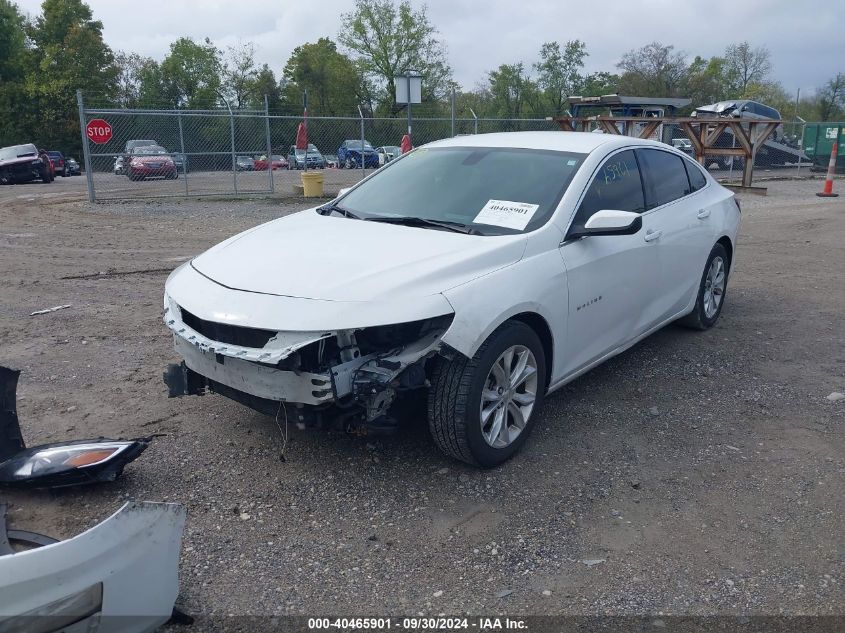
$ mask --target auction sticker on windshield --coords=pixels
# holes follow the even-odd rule
[[[539,205],[521,202],[498,200],[491,199],[487,202],[473,221],[474,223],[483,224],[521,230],[525,228],[538,209]]]

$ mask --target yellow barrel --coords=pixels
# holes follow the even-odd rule
[[[301,179],[303,187],[303,193],[305,197],[323,197],[324,180],[324,176],[322,172],[312,171],[301,173]]]

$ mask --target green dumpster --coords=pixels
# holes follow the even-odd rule
[[[817,123],[806,123],[803,139],[803,148],[806,155],[813,163],[811,169],[818,171],[826,171],[828,166],[834,142],[838,142],[838,149],[836,167],[836,173],[845,173],[845,122],[821,122]]]

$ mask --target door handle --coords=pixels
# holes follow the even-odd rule
[[[662,234],[662,230],[648,230],[644,237],[645,242],[650,242],[658,239]]]
[[[705,219],[710,216],[710,212],[711,213],[709,209],[702,209],[698,211],[697,216],[698,219]]]

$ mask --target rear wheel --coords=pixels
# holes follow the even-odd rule
[[[428,415],[430,430],[435,441],[444,452],[464,462],[484,467],[497,466],[512,457],[524,443],[533,425],[545,393],[546,364],[541,342],[533,330],[522,322],[510,321],[498,328],[471,359],[459,357],[451,361],[440,359],[432,374],[428,405]]]
[[[725,247],[718,242],[713,248],[706,263],[699,287],[696,302],[692,312],[680,320],[682,324],[695,329],[704,330],[711,328],[717,321],[721,313],[726,292],[729,269],[729,261]]]
[[[344,167],[347,169],[352,169],[356,166],[355,165],[351,158],[347,157],[344,162]]]

